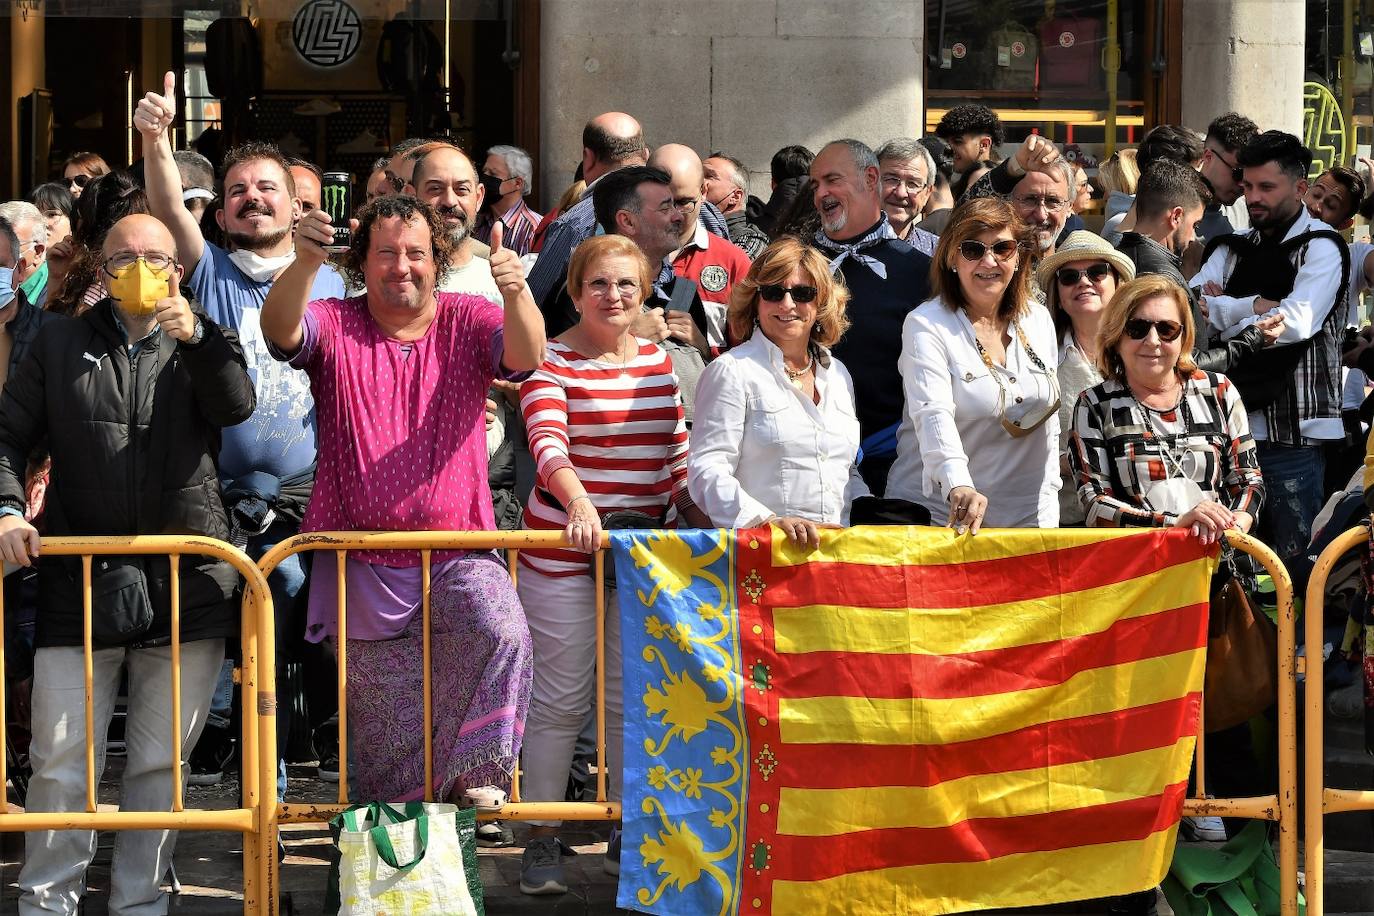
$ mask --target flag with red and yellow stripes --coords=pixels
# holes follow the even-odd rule
[[[624,830],[618,905],[661,914],[942,913],[1121,895],[1157,885],[1170,863],[1196,736],[1206,648],[1208,586],[1218,552],[1181,532],[987,531],[974,538],[935,528],[866,528],[827,533],[814,553],[796,549],[774,530],[614,533],[621,614],[625,716]]]

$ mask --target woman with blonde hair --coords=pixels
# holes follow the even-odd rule
[[[1134,216],[1130,215],[1133,207],[1141,172],[1137,159],[1138,149],[1128,148],[1115,153],[1099,166],[1098,179],[1104,193],[1104,223],[1101,234],[1112,246],[1119,244],[1123,232],[1134,227]]]
[[[1122,285],[1109,304],[1100,324],[1098,354],[1104,382],[1083,392],[1076,406],[1069,458],[1089,527],[1151,526],[1188,528],[1205,543],[1215,542],[1228,528],[1249,532],[1265,492],[1244,404],[1226,376],[1198,370],[1191,356],[1196,333],[1185,292],[1165,276],[1148,275]]]
[[[888,480],[886,496],[910,500],[928,509],[934,522],[977,533],[980,527],[1057,527],[1059,491],[1057,341],[1051,313],[1033,298],[1030,259],[1034,244],[1028,241],[1027,229],[1008,200],[982,197],[955,208],[931,263],[931,299],[912,311],[904,322],[899,364],[905,392],[905,415],[898,433],[898,455]]]
[[[846,525],[852,499],[869,494],[855,464],[860,438],[852,381],[846,368],[828,352],[849,325],[845,312],[850,293],[831,273],[824,255],[790,235],[771,243],[753,263],[747,275],[733,289],[727,317],[732,338],[743,341],[714,360],[699,378],[688,456],[688,486],[693,499],[716,526],[736,529],[774,523],[796,544],[818,546],[818,528]]]

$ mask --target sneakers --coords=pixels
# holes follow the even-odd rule
[[[1225,842],[1227,838],[1223,821],[1220,817],[1212,816],[1183,817],[1180,824],[1180,831],[1187,840],[1195,842]]]
[[[478,822],[476,829],[476,845],[485,848],[495,848],[506,847],[514,845],[514,838],[511,829],[499,820]]]
[[[566,893],[568,889],[564,879],[559,842],[555,836],[531,837],[522,857],[520,875],[520,890],[526,895],[545,895]]]
[[[618,877],[620,873],[620,861],[622,841],[622,830],[618,828],[612,828],[607,849],[602,865],[604,873],[610,876]]]
[[[232,733],[227,729],[207,725],[203,731],[189,757],[189,772],[187,779],[188,785],[205,787],[218,785],[222,781],[225,771],[233,761],[235,745]]]

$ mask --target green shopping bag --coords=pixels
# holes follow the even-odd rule
[[[445,831],[450,817],[460,850],[462,869],[475,916],[485,916],[483,891],[476,851],[476,810],[447,804],[415,802],[393,804],[375,803],[354,805],[329,821],[333,842],[330,871],[323,912],[333,914],[341,910],[340,873],[342,858],[340,843],[344,833],[355,834],[386,826],[419,821],[425,823],[424,828],[416,827],[417,834],[423,828],[427,845],[431,828],[427,822],[437,818],[445,822]],[[384,843],[376,843],[378,857],[390,868],[397,869],[403,864],[397,857],[389,836],[383,829]],[[457,862],[450,863],[456,869]]]
[[[1268,840],[1268,822],[1253,819],[1238,835],[1219,848],[1178,844],[1170,868],[1161,887],[1176,916],[1278,916],[1280,909],[1280,872]],[[1305,900],[1299,895],[1299,912],[1306,914]]]

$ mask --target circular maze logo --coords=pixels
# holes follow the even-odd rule
[[[350,5],[342,0],[312,0],[300,8],[293,20],[293,38],[296,49],[305,60],[318,66],[333,67],[344,64],[356,54],[360,44],[362,27],[360,17]]]

